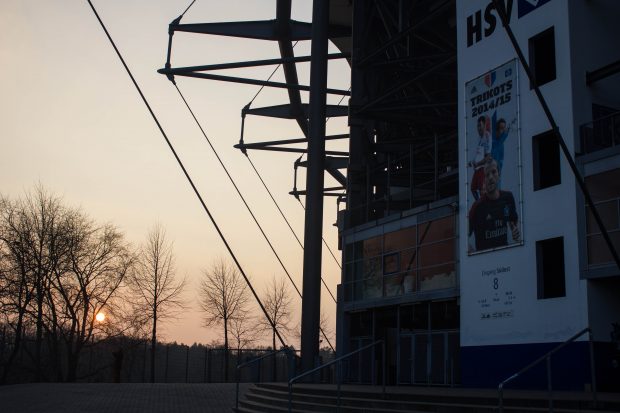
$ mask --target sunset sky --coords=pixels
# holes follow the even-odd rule
[[[4,0],[0,2],[0,24],[4,31],[0,39],[0,193],[15,199],[39,184],[63,198],[65,205],[79,207],[98,222],[111,222],[122,230],[130,242],[140,244],[153,224],[160,222],[173,242],[179,276],[187,275],[191,282],[185,300],[192,306],[181,319],[164,324],[163,338],[168,341],[209,343],[222,333],[203,327],[196,302],[196,288],[203,271],[216,257],[228,257],[227,252],[175,161],[104,34],[86,0],[60,1],[38,0]],[[165,64],[168,24],[186,8],[190,0],[94,0],[95,6],[212,212],[258,291],[262,291],[271,277],[285,275],[170,82],[155,71]],[[257,92],[259,87],[177,77],[178,84],[268,235],[301,290],[302,251],[243,155],[232,146],[239,141],[241,110]],[[172,67],[279,57],[277,43],[182,33],[174,35]],[[289,193],[293,185],[293,164],[297,154],[256,151],[249,154],[298,234],[303,241],[303,209]],[[182,20],[187,23],[274,19],[276,0],[198,0]],[[294,121],[247,118],[245,142],[303,137]],[[338,258],[335,198],[325,199],[324,236]],[[348,89],[349,71],[346,61],[331,61],[328,87]],[[263,90],[252,107],[289,103],[285,89]],[[339,268],[324,247],[323,276],[334,293],[340,277]],[[293,0],[292,19],[310,22],[312,1]],[[266,80],[274,66],[225,73]],[[331,119],[327,125],[327,134],[346,133],[346,119]],[[334,328],[335,306],[324,290],[321,303]],[[299,65],[300,84],[308,84],[309,64]],[[308,55],[311,42],[301,42],[295,49],[295,55]],[[346,141],[328,145],[329,149],[346,150]],[[297,186],[305,188],[305,176],[301,170]],[[336,104],[341,97],[332,95],[327,102]],[[273,80],[284,81],[281,68]],[[326,186],[337,186],[327,175]],[[308,102],[308,93],[302,93],[302,100]],[[301,304],[295,295],[295,305],[298,310]]]

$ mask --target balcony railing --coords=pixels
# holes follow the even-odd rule
[[[580,127],[581,143],[581,153],[582,155],[613,147],[620,145],[620,112],[616,112],[585,124]]]

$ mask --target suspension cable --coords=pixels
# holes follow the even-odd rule
[[[108,31],[106,27],[96,10],[91,0],[87,0],[91,8],[120,60],[126,71],[161,133],[171,151],[198,199],[208,216],[238,269],[242,275],[265,316],[278,338],[282,346],[286,345],[274,322],[268,314],[245,272],[241,266],[230,246],[207,206],[182,162],[168,137],[129,68]]]
[[[243,151],[251,166],[275,205],[294,237],[302,249],[303,251],[304,247],[303,244],[289,222],[277,201],[275,199],[272,193],[246,151]],[[249,102],[244,108],[244,110],[249,109],[252,104],[265,87],[263,84]],[[334,302],[337,303],[337,299],[321,275],[321,281]],[[342,269],[341,265],[335,256],[333,252],[323,237],[322,238],[323,242],[329,251],[334,260],[340,269]],[[282,64],[278,64],[268,77],[266,81],[270,80],[278,70]],[[343,95],[340,99],[337,105],[340,105],[345,96]],[[297,40],[292,47],[295,48],[299,42]],[[326,123],[331,119],[327,118]],[[245,117],[245,113],[241,116]],[[242,134],[243,136],[243,129]]]
[[[180,16],[181,19],[194,4],[197,0],[193,0],[188,6],[185,10]]]
[[[293,285],[295,290],[301,299],[302,295],[292,277],[274,247],[269,238],[263,229],[248,203],[235,182],[212,143],[188,102],[176,83],[173,78],[171,80],[179,95],[211,149],[215,155],[219,163],[225,172],[240,198],[272,251],[274,255],[290,281]],[[331,343],[324,332],[323,334],[326,340],[332,349],[335,351]]]

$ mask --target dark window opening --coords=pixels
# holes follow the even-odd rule
[[[560,152],[559,143],[551,130],[544,133],[534,136],[532,142],[533,146],[534,190],[538,190],[561,184]]]
[[[538,299],[544,299],[562,297],[566,296],[565,283],[565,271],[564,256],[563,237],[557,237],[536,242],[537,271],[538,285]]]
[[[552,27],[530,38],[528,42],[529,48],[529,64],[532,72],[534,85],[540,86],[556,79],[556,64],[555,49],[554,28]],[[533,88],[533,83],[530,87]]]
[[[352,313],[350,317],[350,336],[353,337],[372,336],[372,311],[364,311],[360,312]]]

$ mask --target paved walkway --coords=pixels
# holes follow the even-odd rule
[[[69,413],[73,412],[88,413],[137,413],[141,412],[154,413],[189,413],[232,412],[235,402],[235,384],[225,383],[197,384],[166,384],[162,383],[150,384],[118,384],[104,383],[82,384],[41,383],[37,384],[27,384],[0,386],[0,413]],[[241,396],[249,385],[243,383],[240,387]]]

